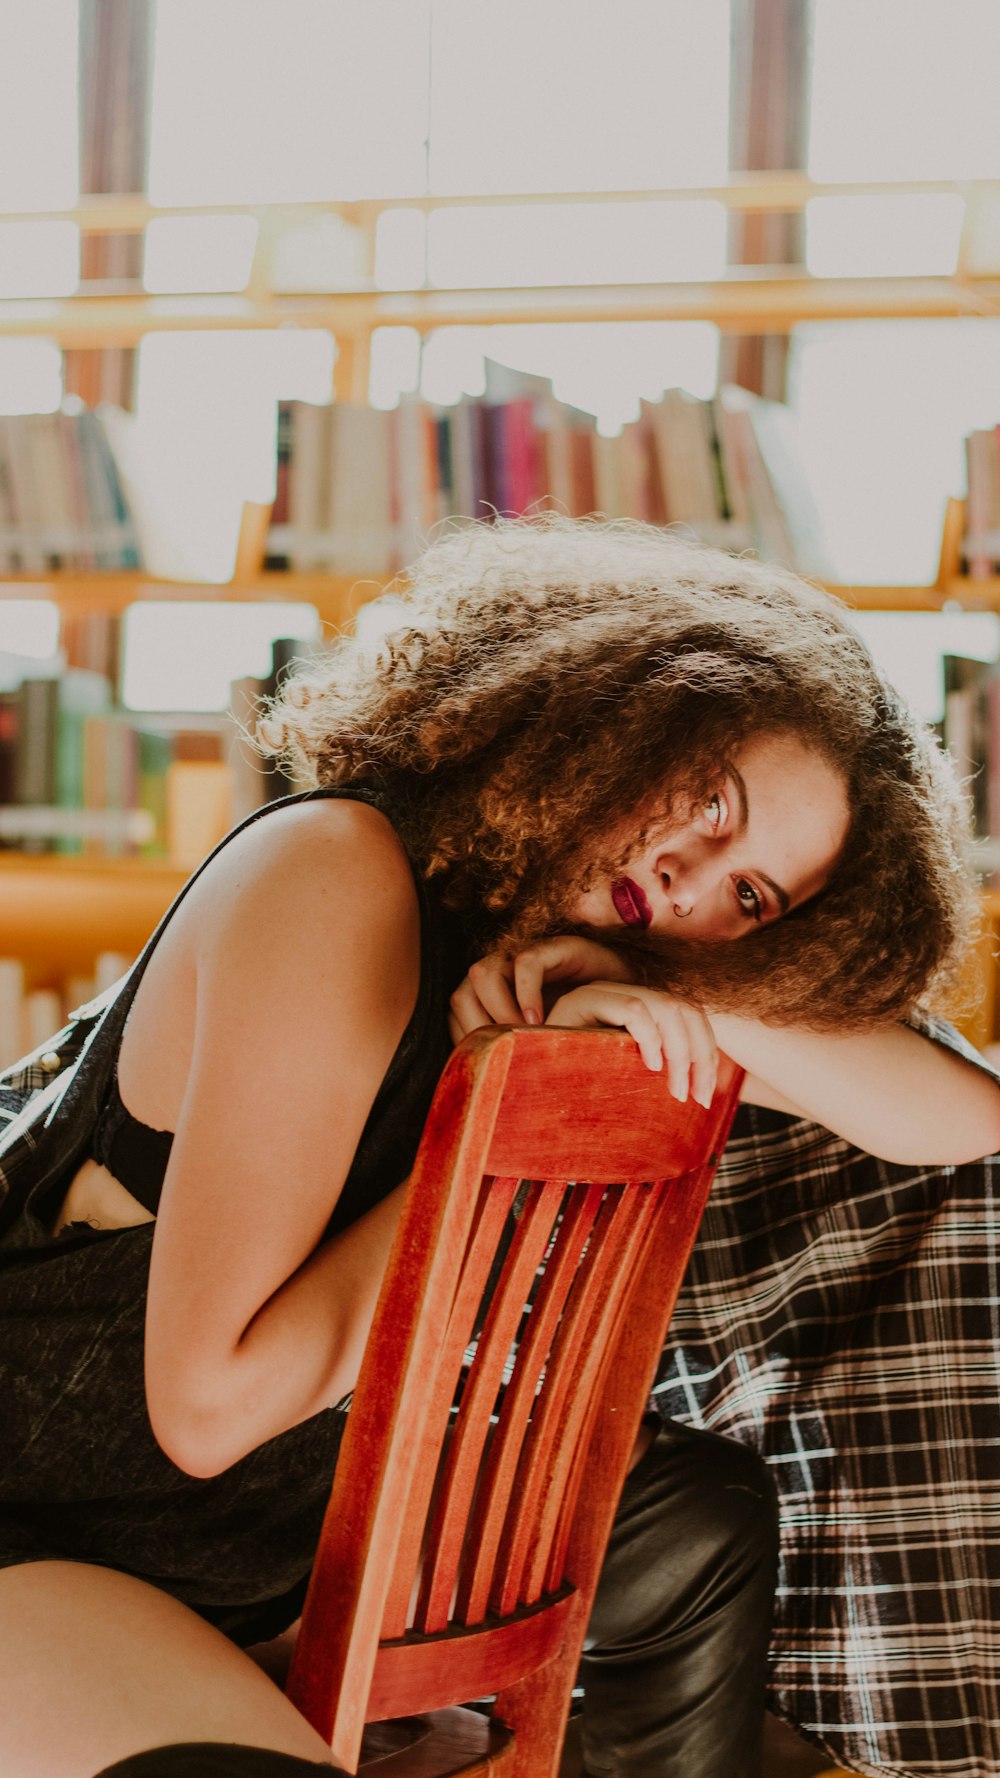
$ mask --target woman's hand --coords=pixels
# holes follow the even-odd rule
[[[711,1104],[718,1073],[718,1051],[711,1025],[701,1007],[661,991],[616,982],[594,981],[570,991],[555,1002],[545,1021],[547,1025],[574,1028],[610,1026],[627,1030],[635,1039],[646,1067],[658,1072],[666,1065],[669,1090],[676,1099],[686,1103],[689,1095],[706,1108]]]
[[[541,941],[513,957],[496,951],[475,962],[450,999],[449,1030],[455,1044],[473,1030],[492,1023],[541,1025],[553,996],[552,989],[565,984],[584,984],[595,980],[629,982],[632,978],[626,959],[610,948],[572,934]]]

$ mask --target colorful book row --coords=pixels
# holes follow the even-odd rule
[[[291,662],[309,653],[310,643],[281,637],[272,643],[270,672],[263,678],[245,678],[232,683],[230,712],[204,716],[144,716],[115,706],[111,677],[88,667],[74,666],[24,677],[10,689],[0,689],[0,848],[113,857],[147,856],[192,869],[233,824],[265,802],[296,787],[281,769],[264,760],[250,742],[260,701],[272,695]]]
[[[112,414],[100,409],[0,416],[0,572],[38,574],[60,570],[103,570],[141,566],[137,535],[110,440]]]
[[[821,578],[833,577],[816,509],[802,466],[790,410],[735,388],[723,388],[714,400],[701,400],[678,388],[667,391],[659,401],[641,401],[639,418],[613,436],[604,436],[593,417],[559,401],[546,381],[508,373],[492,382],[514,392],[506,399],[482,398],[464,398],[452,407],[438,408],[409,395],[388,410],[345,404],[279,403],[276,496],[268,545],[269,567],[384,577],[407,565],[434,524],[443,519],[480,518],[548,505],[574,516],[590,514],[690,525],[703,539],[779,561]]]

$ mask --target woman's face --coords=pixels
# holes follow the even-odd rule
[[[614,875],[596,882],[567,910],[574,924],[628,927],[664,935],[704,940],[728,940],[745,936],[808,900],[824,886],[846,838],[850,817],[845,784],[838,771],[791,734],[784,733],[751,740],[737,755],[710,798],[682,824],[649,832],[643,846],[627,856]],[[629,843],[626,829],[620,830],[622,847]]]

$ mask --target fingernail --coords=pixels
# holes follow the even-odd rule
[[[525,1023],[531,1026],[536,1026],[541,1024],[541,1017],[538,1011],[533,1007],[525,1010],[524,1015],[524,1019]]]

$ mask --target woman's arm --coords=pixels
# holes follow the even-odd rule
[[[364,805],[332,802],[304,805],[298,822],[277,817],[226,850],[226,870],[200,936],[194,1049],[153,1241],[146,1326],[146,1385],[152,1427],[168,1456],[191,1474],[214,1475],[256,1446],[341,1398],[355,1380],[399,1209],[397,1192],[336,1238],[320,1246],[378,1088],[414,1007],[419,980],[419,914],[409,866],[386,820]]]
[[[475,966],[452,1000],[453,1036],[490,1019],[577,1025],[612,1023],[632,1031],[648,1064],[666,1060],[669,1084],[677,1096],[703,1099],[715,1076],[709,1049],[715,1045],[747,1071],[743,1098],[818,1122],[869,1153],[901,1164],[956,1164],[1000,1150],[1000,1087],[988,1072],[906,1026],[895,1025],[867,1033],[817,1034],[798,1028],[779,1028],[686,1005],[665,994],[631,985],[622,955],[571,935],[539,944],[515,959],[487,958]],[[594,979],[607,968],[614,973],[610,981]],[[580,984],[553,998],[568,983]]]
[[[864,1033],[830,1034],[767,1026],[731,1014],[710,1014],[708,1018],[720,1049],[748,1071],[743,1096],[750,1101],[784,1108],[825,1126],[864,1151],[893,1162],[916,1165],[957,1164],[1000,1150],[1000,1085],[983,1069],[905,1025],[895,1025]]]

